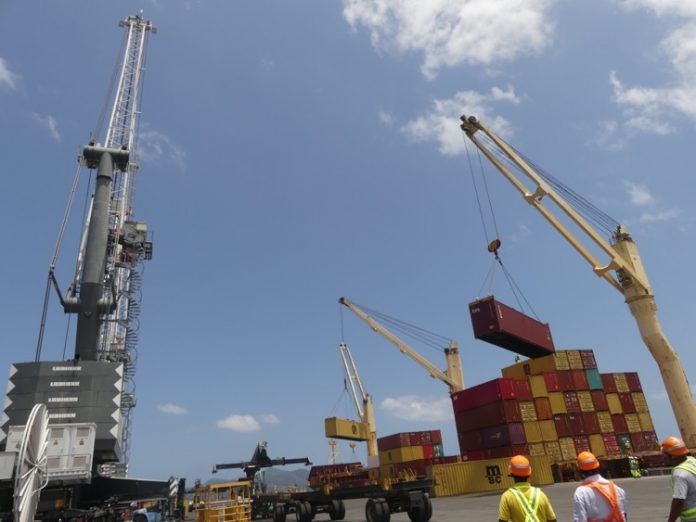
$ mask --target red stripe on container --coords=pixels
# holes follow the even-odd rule
[[[633,398],[630,392],[625,393],[619,393],[619,399],[621,403],[623,413],[636,413],[636,408],[634,403]]]
[[[557,434],[560,437],[567,437],[573,435],[570,427],[568,423],[567,414],[558,414],[553,416],[554,423],[556,428]]]
[[[640,381],[638,373],[634,372],[626,373],[625,374],[629,389],[632,392],[638,392],[642,391],[642,387]]]
[[[530,385],[527,379],[515,379],[514,384],[516,394],[518,400],[532,400],[532,394],[531,390]]]
[[[564,398],[566,409],[568,413],[579,413],[581,410],[578,398],[576,393],[571,391],[562,393],[564,394]]]
[[[623,414],[612,414],[612,421],[614,428],[615,434],[623,434],[628,433],[628,429],[627,424],[625,418]]]
[[[595,412],[584,412],[580,415],[582,415],[585,428],[587,434],[597,434],[601,433],[600,426]]]
[[[616,384],[612,373],[606,374],[600,374],[604,389],[605,393],[617,393]]]
[[[498,378],[458,392],[452,395],[453,408],[455,412],[464,411],[486,404],[500,400],[511,399],[516,399],[514,379],[506,378]]]
[[[601,390],[592,390],[591,394],[594,406],[596,411],[608,411],[608,406],[605,393]]]
[[[558,371],[559,386],[561,391],[573,391],[575,388],[575,384],[573,380],[573,373],[572,375],[573,370]]]
[[[589,386],[585,370],[571,370],[571,374],[574,386],[573,390],[588,390]]]
[[[548,392],[556,392],[561,390],[558,372],[543,372],[544,381]]]
[[[545,397],[535,398],[534,403],[537,414],[537,420],[549,420],[553,418],[553,416],[549,399]]]

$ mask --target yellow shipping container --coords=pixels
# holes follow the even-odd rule
[[[423,447],[421,446],[410,446],[384,451],[379,453],[379,457],[380,465],[386,465],[412,461],[413,460],[420,460],[424,458]]]
[[[533,421],[523,422],[524,430],[527,442],[530,443],[538,443],[542,442],[542,436],[540,427],[539,422]]]
[[[562,460],[562,456],[559,443],[556,441],[552,442],[545,442],[544,446],[546,454],[552,463],[558,462]]]
[[[628,392],[630,391],[626,377],[624,373],[614,373],[613,375],[617,390],[617,392],[622,393]]]
[[[584,368],[581,356],[579,350],[566,350],[567,356],[569,369],[582,369]]]
[[[577,395],[581,411],[584,412],[591,412],[595,410],[594,405],[590,391],[577,391]]]
[[[567,413],[565,401],[564,396],[562,392],[550,392],[548,396],[551,408],[552,414],[562,414]]]
[[[567,356],[565,351],[560,351],[547,356],[535,359],[530,359],[502,369],[502,373],[503,377],[521,379],[531,375],[536,375],[546,371],[550,371],[565,370],[569,369]]]
[[[348,440],[365,441],[369,439],[369,428],[367,423],[357,422],[352,420],[333,417],[325,419],[325,437],[330,438],[343,439]]]
[[[642,431],[641,426],[639,419],[638,414],[625,414],[625,418],[628,429],[630,433],[637,433]]]
[[[434,482],[433,496],[438,497],[458,495],[472,493],[501,491],[512,487],[514,483],[507,470],[509,460],[508,458],[435,465],[431,468]],[[538,486],[553,484],[553,477],[548,456],[529,456],[530,463],[533,469],[533,473],[530,479],[531,484]]]
[[[533,456],[546,455],[544,445],[543,443],[531,443],[528,445],[529,449],[529,456]]]
[[[601,457],[606,455],[606,450],[604,442],[602,435],[595,434],[589,436],[589,441],[591,450],[597,457]]]
[[[654,426],[649,413],[638,413],[638,418],[641,430],[642,431],[655,431]]]
[[[519,405],[521,414],[522,421],[537,421],[537,415],[534,403],[531,401],[519,401]]]
[[[649,410],[647,402],[645,396],[642,392],[632,392],[632,396],[634,404],[638,413],[647,413]]]
[[[550,442],[559,440],[558,437],[554,420],[543,420],[539,422],[541,432],[542,440]]]
[[[534,375],[529,377],[530,386],[533,398],[535,398],[548,396],[548,394],[545,382],[543,375]]]
[[[619,414],[623,413],[622,406],[618,394],[614,393],[607,393],[606,396],[609,412],[612,414]]]
[[[562,460],[567,461],[574,461],[577,456],[574,441],[572,437],[563,437],[559,439],[559,444],[561,452]]]
[[[601,411],[596,413],[601,432],[604,433],[613,433],[614,429],[613,424],[610,413],[606,411]]]

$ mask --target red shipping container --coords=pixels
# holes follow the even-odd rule
[[[487,458],[485,450],[473,450],[469,451],[463,452],[461,454],[462,461],[466,461],[483,460]]]
[[[571,435],[582,435],[588,433],[586,430],[583,417],[581,413],[567,413],[567,422],[571,432]]]
[[[441,431],[439,430],[434,430],[432,431],[431,432],[431,440],[433,445],[440,444],[442,444],[442,438]]]
[[[614,379],[613,374],[610,373],[606,374],[600,374],[600,375],[605,393],[617,393],[616,383]]]
[[[646,451],[657,451],[660,447],[660,443],[657,437],[656,433],[651,431],[652,432],[644,432],[642,433],[644,440]]]
[[[549,399],[545,397],[534,398],[535,411],[536,410],[538,420],[549,420],[553,418],[553,416]]]
[[[612,414],[612,421],[614,428],[615,434],[624,434],[629,432],[625,418],[623,414]]]
[[[581,410],[576,392],[568,392],[564,392],[564,400],[567,412],[570,413],[579,413]]]
[[[548,392],[556,392],[561,391],[561,387],[558,372],[543,372],[543,376],[546,388]]]
[[[634,372],[625,373],[630,392],[641,392],[642,388],[639,377],[638,373]]]
[[[508,378],[498,378],[458,392],[452,395],[453,406],[454,412],[465,411],[489,403],[504,399],[516,399],[514,379]]]
[[[597,434],[601,433],[600,426],[595,412],[584,412],[580,415],[582,415],[586,433],[589,434]]]
[[[610,434],[606,434],[602,436],[607,456],[613,456],[620,455],[621,452],[616,435]]]
[[[605,393],[601,390],[592,390],[591,393],[593,403],[596,411],[608,411],[608,405]]]
[[[489,459],[502,458],[506,458],[511,457],[515,455],[528,455],[529,448],[527,444],[516,444],[511,446],[499,447],[493,448],[486,450],[486,457]]]
[[[516,395],[518,400],[532,400],[532,394],[529,382],[525,379],[515,379],[514,384]]]
[[[457,421],[461,419],[461,426],[467,430],[496,426],[502,423],[521,422],[522,420],[521,413],[518,401],[507,400],[490,403],[470,410],[454,414]]]
[[[423,458],[426,459],[432,459],[434,455],[433,446],[431,445],[424,445],[422,446],[423,452]]]
[[[636,413],[636,408],[634,403],[633,398],[630,392],[626,393],[619,393],[619,399],[621,403],[623,413]]]
[[[647,451],[646,450],[645,440],[642,433],[631,433],[631,440],[632,446],[634,451],[639,452]]]
[[[422,431],[418,432],[409,432],[409,436],[412,446],[418,446],[427,444],[431,444],[430,431]]]
[[[575,391],[576,390],[588,390],[589,386],[586,374],[584,370],[571,370],[570,373],[571,373]]]
[[[573,380],[572,370],[557,371],[559,382],[559,386],[561,391],[575,391],[575,384]]]
[[[505,446],[509,446],[517,444],[526,444],[526,438],[522,423],[512,423],[499,426],[480,430],[484,448],[489,448]]]
[[[553,353],[555,350],[549,326],[523,314],[516,310],[496,300],[492,295],[483,299],[470,303],[469,307],[475,338],[480,339],[503,348],[531,358],[541,357]]]
[[[591,451],[590,447],[589,438],[584,435],[578,435],[573,438],[575,445],[576,450],[578,454],[584,451]]]
[[[459,431],[458,436],[460,449],[460,453],[464,454],[465,452],[473,450],[479,450],[484,448],[481,434],[481,430],[472,430],[470,431]]]
[[[570,427],[568,423],[567,416],[566,414],[558,414],[553,416],[554,423],[558,437],[567,437],[573,435]]]
[[[593,369],[597,368],[597,365],[593,350],[580,350],[580,354],[583,364],[584,369]]]
[[[386,451],[403,447],[407,447],[412,445],[409,433],[399,433],[379,438],[378,437],[377,443],[379,451]]]

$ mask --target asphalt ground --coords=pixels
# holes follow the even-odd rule
[[[656,476],[652,477],[616,479],[615,482],[626,491],[627,501],[627,517],[629,522],[655,522],[667,519],[671,500],[671,480],[669,476]],[[497,516],[500,493],[485,493],[432,499],[433,507],[432,522],[494,521],[498,520]],[[573,492],[579,483],[571,482],[542,487],[548,497],[557,515],[559,522],[573,521],[573,507],[572,502]],[[346,500],[346,522],[365,522],[365,500]],[[394,513],[390,519],[395,522],[410,522],[406,513]],[[316,522],[322,522],[326,515],[317,515]],[[294,521],[294,517],[289,514],[288,521]]]

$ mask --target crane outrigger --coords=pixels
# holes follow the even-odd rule
[[[641,337],[658,365],[681,434],[688,447],[696,448],[696,409],[687,378],[678,356],[663,331],[657,317],[657,308],[654,295],[635,242],[624,225],[618,224],[613,231],[609,242],[577,211],[569,203],[552,185],[550,179],[495,133],[485,126],[474,116],[461,116],[461,128],[466,135],[497,169],[522,195],[525,201],[538,211],[592,267],[593,272],[622,294],[637,323]],[[601,263],[580,239],[570,231],[549,206],[544,205],[544,199],[549,199],[583,232],[587,239],[609,257],[609,262]],[[511,167],[516,168],[534,184],[534,188],[530,190]]]

